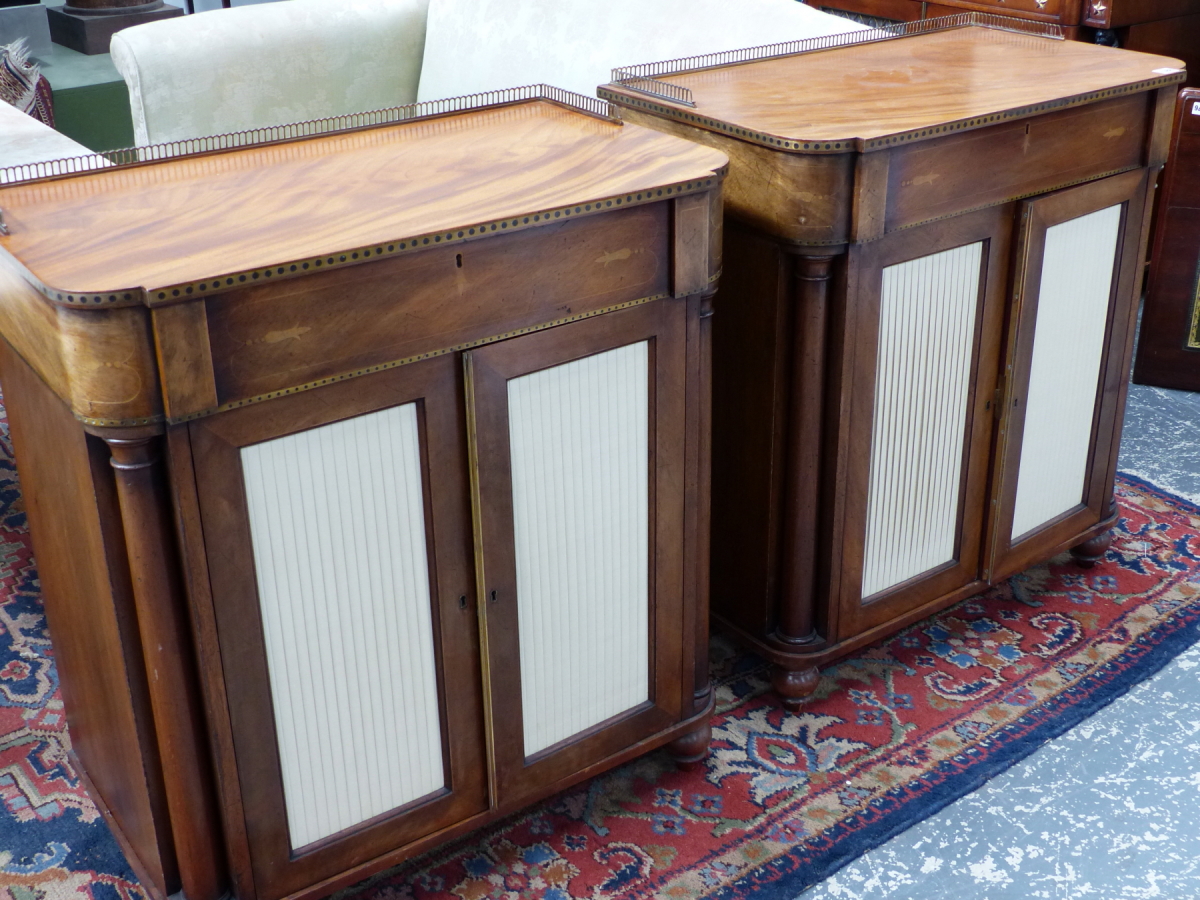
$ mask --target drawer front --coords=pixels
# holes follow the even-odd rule
[[[670,290],[669,212],[665,201],[484,240],[440,247],[292,281],[267,284],[207,299],[207,318],[218,402],[224,404],[267,394],[569,318]]]
[[[1152,93],[1141,93],[956,134],[892,150],[888,179],[888,196],[885,223],[888,231],[1027,196],[1142,165]]]

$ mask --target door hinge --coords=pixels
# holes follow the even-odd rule
[[[8,227],[4,221],[3,212],[4,211],[0,210],[0,235],[9,235],[10,231]]]

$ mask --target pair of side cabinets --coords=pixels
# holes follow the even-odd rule
[[[539,102],[396,126],[396,152],[439,174],[436,139],[489,166],[477,122],[504,136],[496,165],[527,153],[530,172],[549,165],[543,144],[561,131],[561,181],[596,191],[587,152],[615,154],[602,176],[618,186],[606,200],[569,206],[475,226],[420,223],[428,237],[383,245],[150,291],[149,302],[109,310],[69,308],[94,298],[45,294],[0,268],[3,383],[76,746],[143,880],[203,900],[231,885],[241,898],[319,897],[615,764],[666,743],[683,762],[704,757],[712,699],[706,673],[710,540],[713,607],[719,619],[776,664],[776,688],[793,703],[815,688],[815,666],[1067,548],[1094,559],[1115,516],[1112,493],[1150,180],[1162,160],[1175,76],[1139,76],[1132,87],[1024,105],[966,128],[921,128],[909,136],[781,152],[782,139],[673,107],[658,118],[638,91],[609,86],[627,119],[693,138],[666,151],[663,136]],[[253,208],[281,202],[266,177],[291,159],[271,148],[84,177],[89,207],[200,177]],[[103,383],[117,406],[131,385],[164,407],[169,427],[77,421],[55,386],[55,361],[32,367],[49,343],[27,339],[41,327],[92,364],[71,374]],[[865,47],[887,74],[929,44],[975,60],[974,46],[1042,50],[1035,39],[969,29]],[[18,241],[43,210],[84,202],[53,184],[0,192]],[[376,153],[370,132],[309,144],[302,161],[354,174],[353,154]],[[461,176],[463,203],[496,208],[480,177]],[[34,234],[24,261],[74,264]],[[420,210],[422,183],[390,165],[376,177],[394,176]],[[835,66],[835,55],[785,56],[770,66]],[[113,323],[105,341],[80,339],[83,321]],[[972,152],[984,156],[986,178],[968,169]],[[768,192],[750,173],[778,173]],[[724,83],[700,72],[696,89]]]

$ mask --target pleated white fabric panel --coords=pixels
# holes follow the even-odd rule
[[[527,757],[649,699],[648,629],[649,625],[649,355],[647,342],[639,342],[510,380],[508,385],[521,676],[525,753]]]
[[[291,846],[299,848],[444,787],[416,404],[407,404],[255,445],[241,450]]]
[[[1047,230],[1036,320],[1032,361],[1011,538],[1016,539],[1082,503],[1088,459],[1121,216],[1121,205],[1116,205],[1051,227]]]
[[[975,243],[886,267],[883,271],[862,596],[867,597],[954,559],[975,323],[978,305],[983,243]]]

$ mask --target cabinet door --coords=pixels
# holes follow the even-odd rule
[[[450,355],[212,416],[190,425],[207,555],[245,828],[260,899],[279,898],[487,808],[487,796],[461,370],[457,357]]]
[[[990,578],[996,581],[1042,560],[1109,514],[1128,375],[1136,287],[1140,275],[1146,175],[1138,170],[1021,203],[1006,373],[1007,384],[999,442],[992,528]]]
[[[852,250],[845,360],[849,377],[842,377],[850,408],[847,450],[839,486],[844,498],[846,538],[836,550],[833,575],[841,595],[838,637],[852,636],[962,588],[979,578],[989,457],[994,424],[992,402],[1000,343],[1006,265],[1009,255],[1013,207],[1009,204],[901,232]]]
[[[478,534],[491,735],[498,802],[505,803],[536,792],[681,720],[683,693],[691,698],[692,674],[684,680],[683,608],[685,301],[665,300],[495,344],[466,354],[478,496]]]

